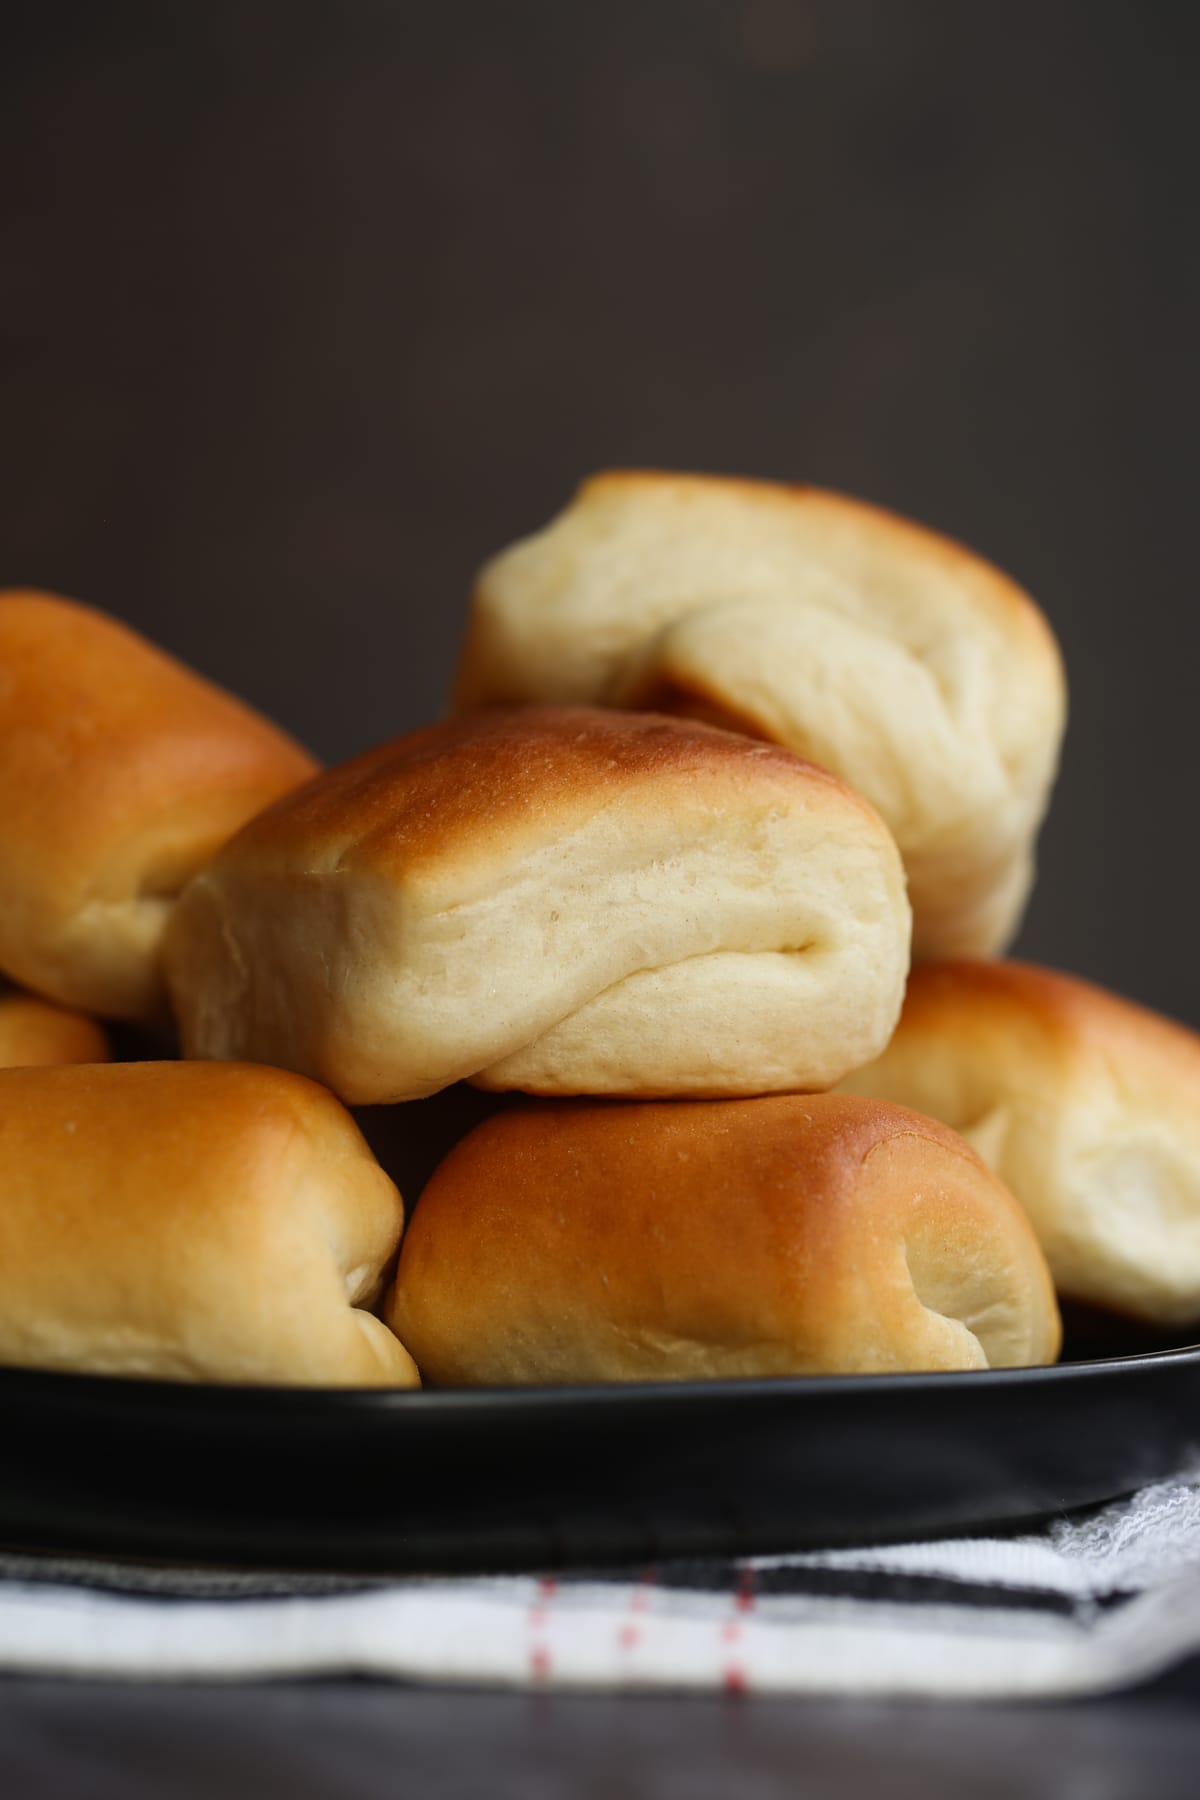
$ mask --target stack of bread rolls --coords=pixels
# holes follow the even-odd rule
[[[539,1384],[981,1368],[1053,1361],[1061,1339],[1056,1293],[1182,1327],[1200,1317],[1200,1153],[1188,1102],[1200,1039],[1080,983],[995,960],[1019,924],[1064,727],[1064,682],[1055,640],[1035,604],[994,568],[926,530],[842,497],[764,483],[630,473],[595,478],[545,530],[491,560],[475,587],[451,717],[325,771],[279,730],[110,619],[49,595],[0,594],[0,977],[0,1361],[202,1380],[358,1385]],[[439,1095],[464,1082],[492,1095],[492,1113],[442,1155],[411,1216],[347,1107],[387,1108],[391,1144],[427,1138]],[[91,1015],[177,1030],[182,1059],[114,1061]]]
[[[109,1062],[106,1034],[79,1009],[153,1026],[169,1019],[162,956],[164,932],[179,895],[219,846],[266,804],[315,773],[317,762],[276,728],[108,617],[54,595],[0,592],[0,972],[12,984],[0,996],[0,1361],[37,1367],[210,1380],[412,1385],[419,1378],[409,1355],[375,1315],[403,1226],[402,1201],[341,1104],[315,1084],[283,1071],[171,1061]]]

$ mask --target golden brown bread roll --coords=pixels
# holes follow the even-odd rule
[[[479,1125],[447,1158],[424,1191],[407,1234],[384,1316],[410,1346],[426,1380],[439,1384],[497,1385],[965,1368],[1039,1363],[1057,1355],[1060,1327],[1049,1274],[1025,1215],[965,1143],[937,1123],[899,1108],[835,1096],[791,1097],[730,1102],[522,1105]]]
[[[589,702],[687,714],[786,745],[837,773],[873,803],[896,837],[908,871],[916,957],[996,953],[1015,931],[1033,875],[1033,844],[1055,772],[1065,713],[1064,677],[1055,639],[1035,603],[997,569],[945,538],[877,508],[813,488],[699,476],[627,471],[594,476],[546,528],[495,556],[479,573],[455,691],[458,707],[520,702]]]
[[[785,751],[694,724],[575,708],[491,712],[398,739],[327,773],[251,822],[186,889],[169,930],[165,956],[186,1055],[264,1060],[310,1073],[354,1104],[420,1098],[467,1076],[484,1086],[548,1093],[719,1094],[828,1086],[885,1044],[900,1004],[908,953],[909,915],[897,849],[876,814],[844,785]]]
[[[43,1001],[35,997],[0,987],[0,1068],[41,1066],[69,1063],[107,1062],[110,1052],[106,1034],[94,1020]]]
[[[281,1071],[249,1066],[149,1063],[0,1071],[0,1362],[52,1369],[230,1382],[411,1386],[418,1382],[412,1359],[379,1320],[363,1309],[376,1301],[404,1225],[402,1202],[341,1105],[316,1085]]]
[[[1200,1322],[1200,1038],[1181,1026],[1077,978],[1019,963],[929,965],[913,971],[900,1027],[881,1058],[846,1081],[847,1089],[913,1106],[942,1119],[969,1139],[1027,1209],[1062,1295],[1168,1326]]]
[[[108,1016],[152,1020],[165,1008],[159,954],[165,918],[180,887],[226,838],[261,807],[314,772],[316,763],[276,727],[110,618],[76,603],[42,593],[0,592],[0,969],[22,985],[61,1003]]]

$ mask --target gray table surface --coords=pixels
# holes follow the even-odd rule
[[[963,1706],[808,1700],[517,1695],[409,1688],[365,1682],[160,1686],[12,1679],[0,1683],[0,1795],[91,1800],[183,1800],[212,1795],[277,1800],[399,1800],[410,1795],[426,1800],[544,1800],[655,1796],[655,1800],[769,1800],[788,1795],[930,1800],[969,1794],[972,1800],[1146,1800],[1152,1796],[1194,1800],[1200,1788],[1200,1661],[1137,1693],[1073,1705]]]

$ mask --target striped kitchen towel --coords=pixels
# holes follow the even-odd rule
[[[667,1562],[655,1568],[532,1576],[379,1579],[208,1571],[18,1556],[0,1557],[0,1669],[15,1672],[132,1679],[237,1679],[358,1674],[423,1682],[607,1690],[656,1689],[982,1698],[1085,1695],[1137,1684],[1200,1649],[1200,1479],[1179,1479],[1033,1533],[712,1562]]]

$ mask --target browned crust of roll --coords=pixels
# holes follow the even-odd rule
[[[0,1068],[107,1062],[110,1055],[108,1040],[102,1028],[95,1020],[25,994],[0,992]]]
[[[533,844],[552,838],[615,799],[629,805],[631,783],[637,783],[651,804],[662,804],[664,788],[698,779],[744,791],[780,788],[781,797],[793,802],[798,775],[808,780],[811,805],[857,806],[880,834],[875,811],[838,778],[785,748],[759,743],[692,721],[582,707],[491,708],[417,731],[363,753],[283,798],[252,823],[254,851],[265,860],[303,853],[319,864],[326,853],[336,853],[338,868],[417,878],[421,872],[506,851],[513,842]],[[226,856],[235,861],[241,850],[235,839]]]
[[[937,1122],[891,1105],[834,1095],[715,1102],[528,1105],[505,1112],[474,1130],[437,1170],[415,1211],[386,1315],[434,1383],[503,1383],[980,1366],[988,1359],[980,1343],[1005,1308],[1018,1320],[1001,1361],[1052,1361],[1060,1341],[1057,1311],[1046,1267],[1021,1209],[964,1142]],[[965,1296],[981,1315],[979,1339],[950,1311],[921,1303]]]
[[[63,1004],[118,1017],[156,1019],[165,1006],[156,945],[169,903],[188,878],[248,817],[317,770],[315,759],[267,719],[102,612],[56,595],[12,589],[0,593],[0,967],[15,981]]]
[[[1015,1034],[1037,1032],[1047,1052],[1063,1062],[1102,1047],[1134,1068],[1148,1081],[1162,1081],[1172,1092],[1183,1087],[1193,1101],[1200,1098],[1200,1035],[1182,1024],[1078,976],[1020,962],[960,960],[917,965],[910,971],[901,1030],[905,1033],[937,1033],[951,1025],[959,1041],[987,1041],[998,1025]],[[1018,1037],[1013,1037],[1013,1051],[1019,1053]]]
[[[369,1309],[377,1300],[404,1226],[402,1201],[345,1110],[328,1092],[302,1077],[255,1065],[160,1062],[0,1070],[0,1363],[193,1380],[340,1385],[415,1385],[413,1360]]]

